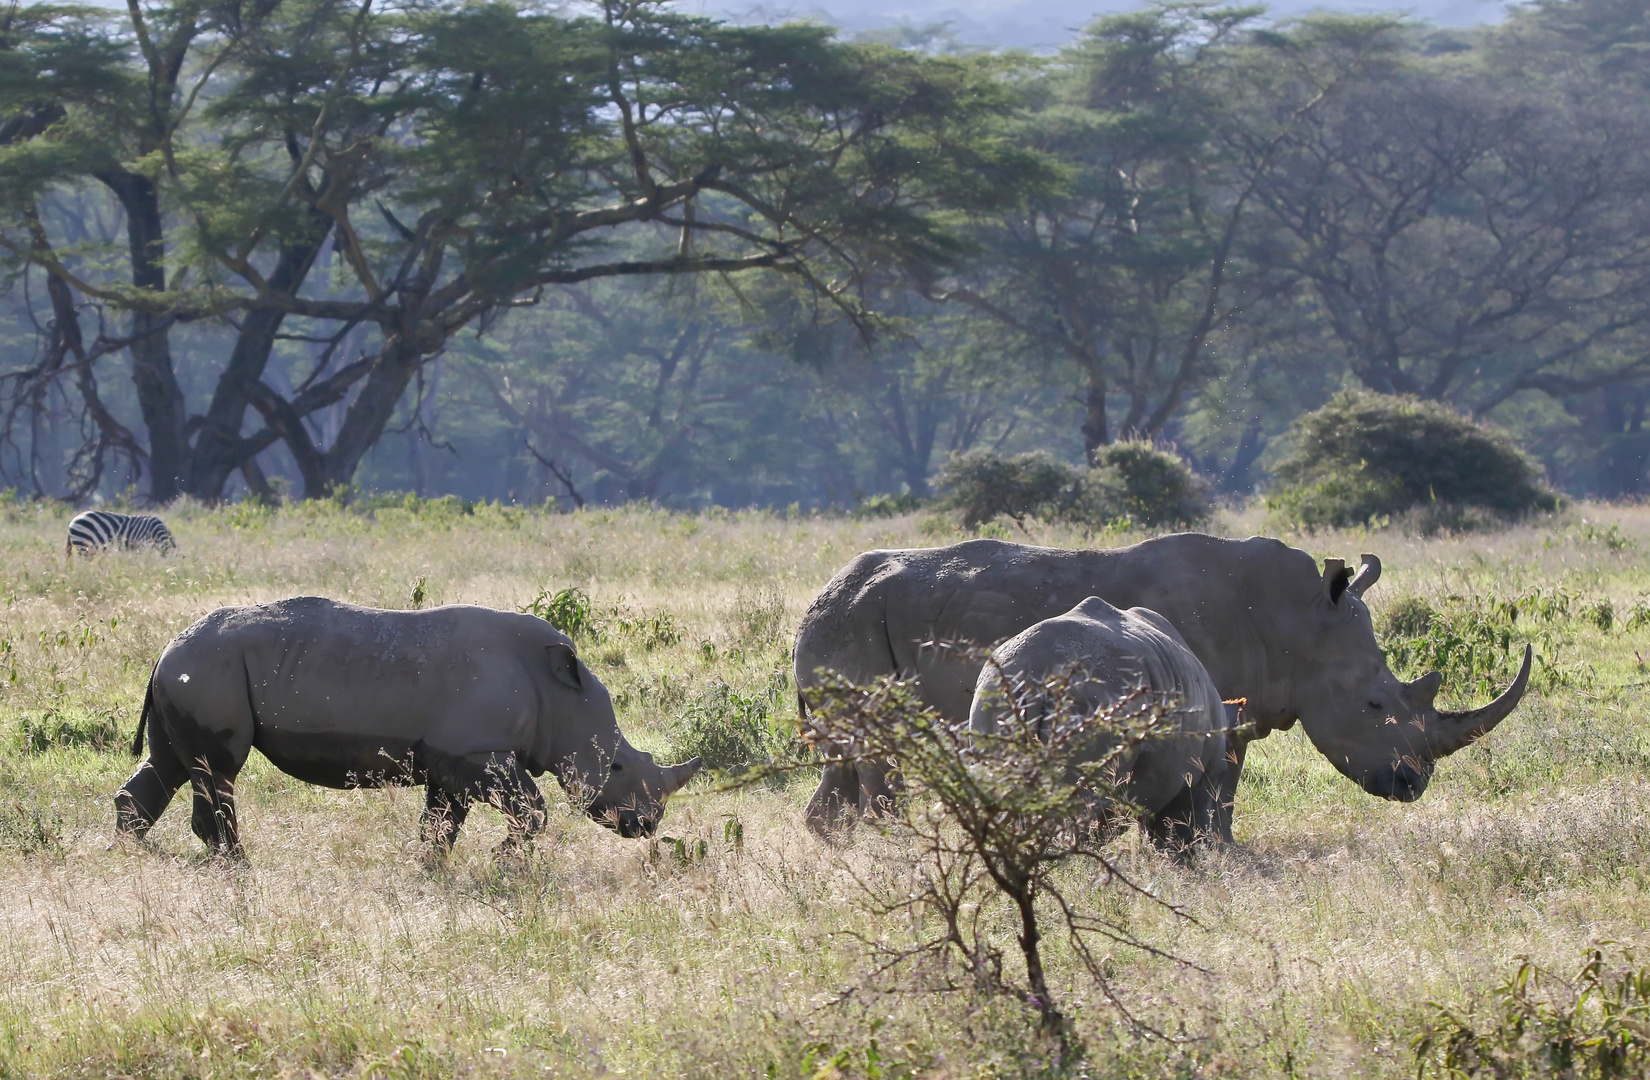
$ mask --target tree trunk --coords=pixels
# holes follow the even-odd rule
[[[244,416],[250,402],[250,388],[261,380],[285,315],[274,309],[255,309],[246,316],[225,369],[220,375],[202,427],[194,445],[185,490],[196,498],[216,503],[230,475],[242,466],[248,453],[240,434]],[[311,210],[308,234],[283,247],[268,281],[271,291],[292,296],[299,290],[330,234],[331,220],[324,215]]]
[[[1098,362],[1092,360],[1086,365],[1088,384],[1085,402],[1085,418],[1082,428],[1086,460],[1092,460],[1096,450],[1110,442],[1106,408],[1106,384],[1103,372]]]
[[[1019,941],[1027,969],[1028,985],[1040,1015],[1040,1026],[1044,1034],[1060,1038],[1063,1046],[1065,1041],[1065,1027],[1064,1018],[1049,994],[1040,953],[1040,932],[1036,923],[1033,894],[1027,889],[1023,895],[1016,895],[1014,899],[1020,915],[1022,929]]]
[[[158,310],[134,311],[132,321],[132,378],[149,438],[150,503],[166,503],[181,493],[188,451],[185,434],[188,410],[176,377],[170,350],[169,329],[174,317]],[[127,220],[133,286],[143,291],[159,295],[166,289],[164,230],[157,188],[149,178],[119,168],[98,174],[98,179],[108,187],[122,204]]]
[[[320,472],[313,480],[306,473],[304,498],[321,498],[350,483],[360,461],[381,436],[412,379],[424,361],[424,356],[411,340],[411,336],[399,329],[386,333],[383,347],[360,393],[348,407],[343,424],[333,445],[322,455]]]

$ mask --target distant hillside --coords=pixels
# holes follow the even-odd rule
[[[855,31],[948,23],[957,40],[963,44],[1046,50],[1060,45],[1094,17],[1140,6],[1127,0],[795,0],[789,3],[752,4],[734,0],[687,0],[681,9],[749,21],[767,22],[799,17],[819,19]],[[1354,3],[1328,5],[1310,0],[1277,0],[1268,7],[1274,15],[1287,16],[1319,10],[1408,13],[1442,26],[1465,26],[1501,20],[1505,5],[1499,0],[1422,0],[1412,4],[1397,0],[1364,0]]]

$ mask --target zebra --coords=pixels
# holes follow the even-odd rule
[[[127,550],[151,546],[164,553],[176,548],[174,537],[160,518],[150,516],[128,515],[98,510],[79,513],[69,524],[65,551],[67,556],[77,552],[89,555],[115,545]]]

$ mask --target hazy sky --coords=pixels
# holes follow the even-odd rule
[[[958,39],[972,45],[1045,49],[1065,43],[1074,31],[1098,15],[1140,6],[1133,0],[772,0],[759,4],[750,0],[683,0],[682,10],[765,22],[784,15],[818,18],[854,30],[881,28],[906,23],[921,25],[948,21]],[[1267,5],[1274,16],[1287,16],[1325,8],[1338,11],[1410,13],[1440,25],[1459,26],[1500,20],[1505,0],[1364,0],[1326,5],[1319,0],[1275,0]]]

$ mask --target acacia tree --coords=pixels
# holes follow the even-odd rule
[[[311,498],[347,484],[429,359],[467,326],[484,332],[499,315],[555,286],[630,275],[775,271],[799,279],[821,300],[863,320],[867,285],[904,272],[928,273],[963,250],[935,211],[988,208],[1046,175],[1037,156],[992,137],[993,123],[1013,105],[989,58],[928,58],[880,46],[841,44],[823,27],[744,28],[671,14],[651,0],[606,0],[582,18],[514,6],[441,4],[375,9],[371,0],[270,0],[214,6],[186,0],[146,9],[133,0],[124,28],[104,27],[95,89],[32,139],[0,151],[7,220],[0,245],[86,296],[130,315],[133,379],[148,431],[152,500],[184,492],[214,500],[236,467],[257,487],[256,454],[280,440],[293,454]],[[116,195],[127,214],[129,274],[115,274],[85,252],[68,257],[29,221],[43,192],[94,178]],[[205,412],[191,415],[179,387],[166,332],[180,319],[229,323],[236,337]],[[274,343],[287,336],[327,343],[314,370],[285,395],[264,378]],[[324,446],[305,417],[347,400],[338,434]],[[358,358],[338,357],[338,343],[364,325],[371,344]],[[311,280],[311,269],[329,241],[341,256],[327,281]]]
[[[1292,240],[1268,251],[1270,263],[1305,280],[1356,377],[1372,391],[1458,401],[1481,414],[1525,389],[1561,394],[1650,371],[1642,357],[1613,356],[1611,348],[1650,320],[1650,223],[1643,194],[1650,188],[1650,158],[1643,153],[1646,114],[1618,100],[1522,91],[1487,78],[1418,69],[1363,83],[1305,118],[1290,135],[1256,195]]]
[[[1388,20],[1322,19],[1285,33],[1252,31],[1261,9],[1166,3],[1095,22],[1077,44],[1061,53],[1032,91],[1034,106],[1022,125],[1022,139],[1064,166],[1065,184],[981,221],[982,239],[992,259],[979,274],[957,279],[943,294],[1024,335],[1074,365],[1083,383],[1085,448],[1090,452],[1117,437],[1158,437],[1190,394],[1217,372],[1210,339],[1249,305],[1289,288],[1288,275],[1266,275],[1244,257],[1257,240],[1255,191],[1286,134],[1335,95],[1356,73],[1381,60],[1391,46],[1393,24]]]

